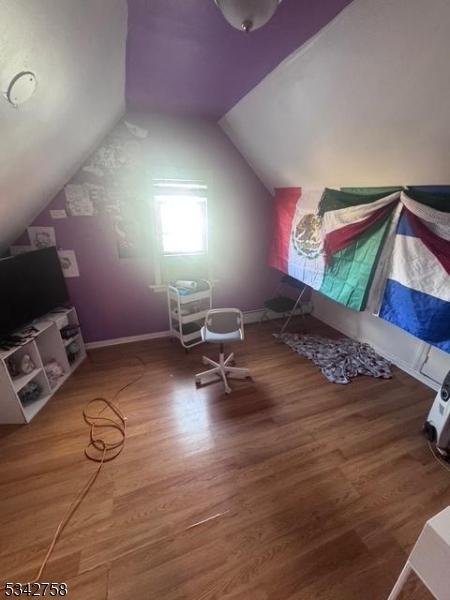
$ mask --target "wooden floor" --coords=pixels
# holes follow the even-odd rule
[[[385,600],[425,520],[450,504],[450,475],[435,462],[420,431],[434,393],[397,369],[391,381],[361,377],[347,386],[328,384],[315,366],[272,338],[273,322],[247,328],[247,341],[234,349],[238,366],[249,366],[254,381],[235,382],[232,396],[224,396],[221,383],[196,391],[192,374],[203,369],[200,358],[205,349],[212,357],[216,349],[203,347],[185,355],[179,346],[164,339],[93,351],[89,359],[28,427],[0,427],[0,580],[27,581],[35,574],[53,533],[73,497],[95,466],[82,457],[88,432],[80,414],[85,403],[94,396],[109,396],[143,370],[136,356],[146,363],[145,376],[121,396],[120,405],[128,417],[128,437],[123,455],[107,465],[58,544],[44,576],[44,581],[68,581],[71,599],[94,600],[204,600],[208,599],[279,600]],[[423,599],[431,596],[413,579],[402,598]],[[324,326],[310,320],[309,331],[330,333]]]

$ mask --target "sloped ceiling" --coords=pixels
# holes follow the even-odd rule
[[[450,53],[450,1],[442,0],[355,0],[312,41],[285,61],[233,108],[221,121],[221,125],[268,187],[295,185],[373,186],[407,184],[448,184],[450,180],[450,81],[448,64]]]
[[[0,36],[0,90],[5,92],[12,77],[21,71],[30,70],[36,74],[38,85],[35,95],[25,104],[15,109],[0,96],[0,249],[5,248],[33,219],[68,179],[124,111],[125,53],[127,29],[127,0],[16,0],[1,3]]]
[[[212,0],[129,0],[129,33],[127,51],[127,102],[130,108],[201,116],[217,120],[259,82],[287,56],[334,18],[350,0],[283,0],[276,14],[266,26],[248,35],[229,26]]]

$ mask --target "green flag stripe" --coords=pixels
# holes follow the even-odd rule
[[[329,211],[341,209],[364,204],[369,204],[385,197],[390,193],[400,190],[402,188],[378,188],[375,190],[382,190],[374,192],[373,188],[363,192],[359,191],[356,193],[325,188],[319,204],[318,212],[321,215]],[[362,188],[357,189],[362,190]]]
[[[330,298],[354,310],[361,311],[365,309],[369,292],[382,246],[391,221],[391,215],[388,215],[384,220],[377,224],[347,248],[335,254],[330,265],[326,268],[322,285],[319,291]]]

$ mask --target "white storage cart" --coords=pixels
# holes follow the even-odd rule
[[[189,292],[171,285],[167,286],[168,307],[170,327],[170,332],[173,337],[178,338],[182,346],[187,350],[192,347],[202,343],[201,334],[201,328],[203,325],[207,311],[212,308],[212,287],[210,282],[206,280],[202,280],[205,289]]]

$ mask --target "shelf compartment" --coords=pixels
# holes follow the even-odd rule
[[[64,346],[67,348],[72,342],[80,338],[81,334],[81,332],[77,332],[77,333],[69,338],[66,339],[62,338]]]
[[[27,405],[23,405],[23,411],[27,422],[30,422],[35,415],[45,406],[53,393],[53,389],[51,394],[44,394],[37,400]]]
[[[81,331],[74,337],[79,340],[80,351],[73,363],[69,365],[64,344],[58,328],[59,319],[54,319],[52,313],[44,316],[39,320],[32,323],[36,330],[31,338],[22,346],[14,347],[7,351],[0,351],[0,424],[18,424],[29,423],[54,395],[57,391],[73,373],[86,357],[86,352]],[[52,389],[43,365],[52,359],[59,363],[65,372],[57,381]],[[40,395],[35,401],[22,403],[19,393],[32,381],[36,381],[41,386]],[[21,374],[13,377],[12,372],[20,371],[20,364],[24,354],[29,354],[36,368],[26,376]],[[66,322],[72,325],[78,324],[76,310],[73,308],[62,311],[62,316]],[[10,368],[10,362],[14,362],[18,368],[13,370]]]
[[[201,341],[201,334],[200,330],[197,331],[192,333],[186,334],[181,335],[179,331],[175,330],[174,329],[171,333],[176,337],[185,342],[190,342],[196,340]]]
[[[43,369],[39,370],[41,371],[31,380],[34,380],[40,385],[41,389],[41,393],[39,397],[35,400],[31,402],[27,403],[23,403],[19,398],[22,408],[24,414],[28,423],[47,402],[50,398],[52,394],[49,384]]]
[[[14,389],[17,393],[27,384],[31,381],[41,373],[43,369],[40,367],[36,367],[32,372],[18,376],[19,377],[12,378]]]
[[[186,324],[191,323],[197,321],[204,321],[205,317],[207,313],[207,309],[193,313],[184,315],[180,315],[182,324]],[[180,321],[179,317],[178,312],[172,310],[172,318],[178,321]]]
[[[175,301],[179,300],[180,304],[186,304],[197,301],[205,299],[209,299],[211,296],[211,290],[209,289],[184,295],[178,294],[169,287],[168,290],[169,297]]]

